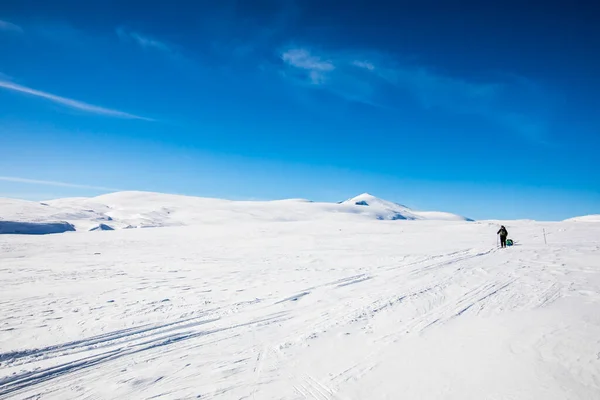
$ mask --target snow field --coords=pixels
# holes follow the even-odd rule
[[[340,217],[292,221],[230,220],[186,226],[75,233],[42,236],[0,235],[0,398],[89,399],[211,398],[220,399],[599,399],[600,395],[600,230],[595,222],[538,223],[529,221],[504,222],[517,245],[503,250],[496,247],[497,222],[423,221],[380,221],[345,215]],[[546,230],[548,245],[544,244],[542,229]]]

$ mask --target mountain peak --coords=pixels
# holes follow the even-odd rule
[[[419,211],[413,210],[401,204],[379,198],[367,192],[342,202],[342,204],[353,207],[360,206],[365,208],[361,211],[373,215],[378,219],[391,220],[403,219],[408,220],[429,220],[427,219],[441,220],[464,221],[470,219],[457,215],[444,212],[437,212]]]
[[[380,201],[382,200],[373,195],[367,192],[366,192],[359,195],[345,201],[345,203],[367,203],[376,201]],[[370,205],[368,204],[358,204],[361,205]]]
[[[390,208],[394,208],[399,207],[406,208],[408,207],[389,201],[379,198],[367,192],[366,192],[347,200],[342,203],[349,204],[359,205],[366,206],[376,206]]]

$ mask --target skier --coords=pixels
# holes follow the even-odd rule
[[[508,233],[505,227],[503,226],[501,226],[500,230],[496,233],[500,235],[501,247],[504,248],[506,247],[506,242],[508,234]]]

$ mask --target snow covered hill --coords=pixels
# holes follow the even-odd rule
[[[377,219],[388,220],[435,220],[458,221],[465,221],[470,219],[458,215],[444,212],[420,211],[416,211],[402,205],[381,199],[367,193],[358,196],[341,203],[347,205],[357,205],[369,208],[363,212],[369,214]]]
[[[396,206],[361,197],[368,205],[321,205],[295,200],[264,204],[188,198],[169,198],[132,193],[52,202],[51,206],[31,205],[31,211],[46,206],[44,218],[73,209],[77,218],[86,206],[96,215],[118,219],[170,223],[211,221],[205,224],[44,236],[0,235],[0,399],[198,399],[325,400],[442,399],[597,400],[600,395],[600,229],[593,223],[569,222],[542,223],[527,221],[504,222],[517,244],[504,250],[496,248],[497,223],[453,221],[377,221],[374,215]],[[369,213],[347,212],[359,208]]]
[[[274,201],[234,201],[146,192],[119,192],[92,198],[73,198],[53,200],[40,203],[9,199],[0,199],[0,220],[13,223],[68,223],[80,231],[154,227],[177,226],[189,226],[203,224],[219,224],[229,221],[247,222],[256,221],[299,221],[329,219],[338,220],[348,218],[354,218],[388,220],[402,219],[411,220],[440,220],[463,221],[467,218],[452,214],[440,212],[421,212],[365,194],[340,203],[321,203],[298,199]],[[5,229],[4,233],[18,233],[9,231]]]
[[[593,215],[589,215],[571,218],[564,221],[568,222],[600,222],[600,214],[597,214]]]

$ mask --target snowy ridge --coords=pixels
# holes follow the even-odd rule
[[[340,203],[313,202],[305,199],[293,199],[270,201],[233,201],[218,199],[145,192],[118,192],[91,198],[72,198],[52,200],[41,203],[9,199],[0,199],[0,219],[7,221],[52,223],[63,222],[71,224],[80,231],[176,226],[189,226],[207,224],[219,224],[229,221],[247,222],[258,221],[302,221],[322,219],[339,219],[355,218],[385,220],[430,220],[467,221],[464,217],[448,213],[415,211],[403,206],[365,194]]]
[[[589,215],[576,217],[564,220],[566,221],[564,222],[600,222],[600,214],[596,214],[592,215]]]

